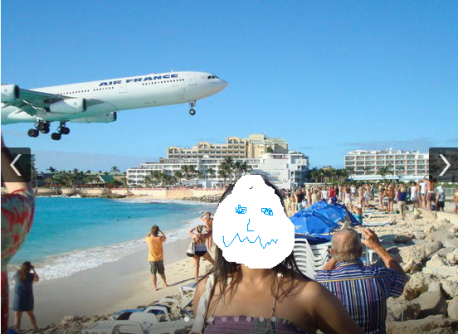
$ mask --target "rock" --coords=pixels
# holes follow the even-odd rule
[[[444,280],[439,281],[441,282],[442,288],[445,294],[448,299],[453,299],[457,297],[458,297],[458,277],[455,277],[455,278]]]
[[[427,291],[429,284],[433,281],[432,275],[421,273],[423,272],[419,272],[412,275],[409,280],[405,286],[404,290],[402,295],[404,299],[408,300],[412,300],[416,298],[421,294]]]
[[[448,315],[451,319],[458,320],[458,297],[451,300],[448,305],[447,311]]]
[[[447,248],[443,248],[439,250],[433,254],[432,255],[431,257],[435,255],[441,255],[445,256],[449,253],[451,253],[455,250],[454,249],[453,247],[445,247]]]
[[[436,231],[435,231],[427,235],[425,239],[429,241],[441,241],[443,242],[447,239],[452,239],[455,237],[454,234],[449,232],[448,229],[441,229]]]
[[[414,235],[415,239],[422,240],[426,238],[426,233],[425,233],[421,231],[416,231],[411,233]]]
[[[453,253],[450,253],[446,254],[446,259],[449,264],[453,265],[457,263],[458,257]]]
[[[458,321],[453,319],[446,318],[441,315],[431,316],[424,319],[416,320],[410,320],[402,322],[387,322],[387,334],[418,334],[422,333],[435,334],[454,334],[458,328]]]
[[[404,271],[410,271],[411,265],[412,267],[415,263],[424,262],[432,254],[436,252],[443,247],[441,241],[435,241],[433,242],[429,242],[422,245],[419,245],[404,247],[401,249],[399,254],[402,260],[402,264],[410,264],[410,266],[403,266]]]
[[[387,321],[401,321],[412,320],[417,319],[420,311],[420,306],[418,303],[414,303],[409,301],[403,301],[397,298],[395,299],[390,297],[387,301],[388,311],[387,317]]]
[[[409,234],[400,234],[395,236],[393,241],[395,242],[393,243],[399,243],[404,244],[410,241],[416,237],[412,234],[408,233]]]
[[[68,324],[79,320],[79,317],[75,315],[68,315],[70,316],[65,316],[61,322],[62,325]]]
[[[428,287],[428,292],[441,292],[441,283],[436,281],[432,282],[431,282]]]
[[[441,278],[455,277],[458,276],[458,267],[457,265],[451,266],[447,265],[447,263],[443,260],[436,260],[432,262],[430,261],[427,262],[425,267],[422,271],[427,274],[431,274]]]
[[[429,291],[422,294],[417,298],[411,301],[412,303],[416,303],[420,304],[420,312],[418,316],[420,318],[424,318],[433,315],[441,314],[446,315],[447,313],[447,304],[443,296],[441,291]]]
[[[457,240],[454,235],[453,238],[448,238],[443,241],[444,247],[453,247],[454,249],[458,249],[458,240]]]

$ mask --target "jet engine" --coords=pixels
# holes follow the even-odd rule
[[[20,92],[20,90],[18,86],[13,84],[9,84],[5,85],[1,85],[1,102],[11,102],[19,98]]]
[[[115,112],[110,112],[112,113],[98,115],[96,116],[81,118],[71,120],[71,122],[82,123],[107,123],[116,121],[117,117],[117,113]]]
[[[49,106],[50,111],[53,112],[57,113],[74,114],[78,113],[83,112],[86,110],[86,100],[83,98],[69,98],[53,103]]]

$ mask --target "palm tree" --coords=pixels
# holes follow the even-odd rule
[[[56,169],[51,166],[50,167],[45,170],[47,170],[52,174],[56,173],[57,171],[57,169]]]
[[[390,169],[391,171],[392,165],[390,164],[386,165],[388,166],[380,167],[382,168],[378,169],[378,173],[383,177],[381,178],[385,179],[385,177],[388,173],[389,175]]]
[[[175,171],[174,176],[179,183],[181,183],[181,181],[183,177],[183,173],[180,171]]]
[[[211,176],[210,177],[210,178],[214,178],[216,174],[216,171],[212,168],[208,168],[207,171],[207,175]]]
[[[113,166],[113,168],[112,166],[110,172],[112,173],[116,173],[120,172],[120,171],[117,166]]]

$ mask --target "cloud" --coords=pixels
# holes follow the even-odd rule
[[[51,166],[59,170],[72,170],[76,168],[82,170],[89,170],[96,171],[100,170],[105,171],[109,171],[113,166],[117,166],[120,170],[124,170],[128,168],[135,167],[144,162],[157,160],[155,158],[149,157],[141,157],[129,156],[86,153],[75,152],[55,151],[42,151],[38,150],[31,153],[35,154],[35,165],[38,171],[44,171]]]
[[[350,142],[344,143],[340,145],[343,146],[352,147],[353,149],[370,150],[381,150],[389,148],[393,148],[395,150],[417,150],[424,153],[429,151],[429,147],[430,148],[435,146],[434,142],[429,138],[423,137],[418,138],[410,140],[388,140],[372,141]]]

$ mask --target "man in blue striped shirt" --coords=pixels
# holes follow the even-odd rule
[[[402,294],[406,278],[403,269],[381,244],[379,239],[375,233],[368,229],[361,229],[364,240],[360,240],[359,234],[355,230],[346,228],[333,235],[331,253],[333,257],[325,265],[322,270],[317,272],[316,280],[324,286],[339,298],[357,324],[367,333],[374,334],[381,334],[386,333],[386,326],[387,306],[386,301],[388,297],[396,297]],[[364,266],[361,259],[363,244],[375,251],[384,262],[385,266]]]

